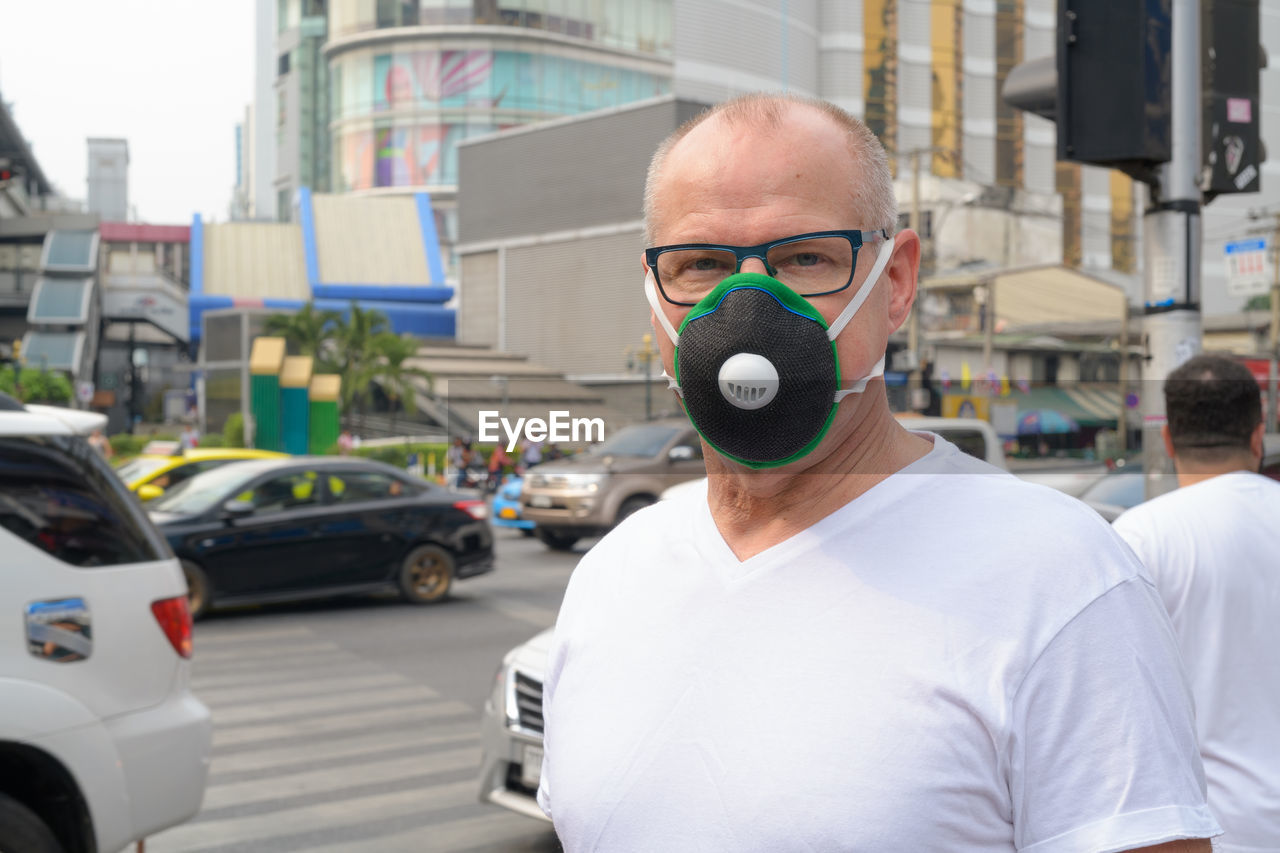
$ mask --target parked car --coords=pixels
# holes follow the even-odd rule
[[[1006,469],[1007,465],[1003,449],[1003,444],[995,430],[989,422],[974,418],[950,418],[923,416],[899,415],[899,421],[905,427],[913,431],[923,431],[938,434],[952,443],[964,452],[999,468]]]
[[[0,834],[0,850],[33,853],[113,852],[195,815],[204,795],[212,730],[208,710],[190,692],[191,625],[182,573],[164,540],[108,465],[82,434],[105,425],[105,417],[77,411],[64,415],[45,407],[28,409],[0,394],[0,603]]]
[[[1007,467],[1002,445],[998,435],[988,422],[979,419],[934,417],[910,415],[898,415],[900,423],[909,430],[933,432],[954,443],[963,451],[1002,469]],[[705,489],[706,477],[671,486],[660,495],[661,499],[668,500],[694,489]]]
[[[523,517],[523,510],[521,502],[521,495],[524,484],[524,478],[513,474],[506,477],[494,495],[492,502],[492,524],[495,526],[520,530],[525,535],[532,536],[536,526],[535,522]]]
[[[632,513],[656,501],[666,488],[681,482],[705,476],[701,442],[686,418],[632,425],[622,429],[602,443],[572,457],[535,466],[527,472],[522,497],[522,517],[536,523],[536,535],[551,549],[568,550],[582,537],[604,533]]]
[[[492,538],[485,501],[446,490],[379,462],[347,457],[303,457],[295,459],[234,462],[198,475],[172,489],[151,505],[152,517],[181,562],[190,592],[190,608],[196,618],[215,605],[234,605],[394,590],[413,603],[438,603],[448,596],[454,581],[488,572],[493,568]]]
[[[116,469],[117,473],[130,489],[135,492],[141,501],[148,502],[161,496],[165,491],[200,473],[234,461],[288,458],[288,454],[271,451],[246,448],[194,448],[183,451],[177,448],[175,453],[157,454],[143,453],[125,462]]]
[[[1140,458],[1099,477],[1079,495],[1080,499],[1094,509],[1108,521],[1113,521],[1126,510],[1145,501],[1145,482]],[[1280,434],[1269,434],[1264,437],[1264,454],[1259,473],[1280,481]]]
[[[509,651],[504,657],[496,675],[492,691],[485,704],[482,716],[482,762],[479,781],[479,799],[535,819],[548,820],[536,802],[543,755],[542,685],[544,681],[552,632],[549,628]]]

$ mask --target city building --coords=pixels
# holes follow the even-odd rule
[[[253,192],[254,166],[253,129],[253,106],[247,105],[243,121],[237,124],[234,129],[236,171],[231,200],[228,206],[228,218],[232,221],[245,221],[254,218],[255,207]]]
[[[87,176],[88,188],[88,212],[94,214],[107,221],[125,221],[130,218],[128,184],[129,153],[127,140],[111,138],[91,138],[87,140],[88,162]]]
[[[264,117],[274,115],[275,149],[273,181],[275,215],[279,220],[290,220],[299,190],[305,187],[318,194],[330,190],[330,142],[329,125],[330,73],[323,55],[327,26],[325,0],[284,0],[278,3],[275,18],[274,89],[275,109],[268,113],[258,113]]]
[[[276,26],[278,0],[255,0],[254,64],[255,70],[249,138],[251,171],[248,193],[250,200],[247,218],[268,221],[277,219],[277,197],[274,185],[276,170],[277,136],[282,132],[279,126],[279,114],[276,108],[277,33]]]

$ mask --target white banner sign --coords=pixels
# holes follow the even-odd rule
[[[1249,297],[1267,292],[1271,286],[1274,274],[1266,240],[1262,237],[1227,243],[1224,248],[1227,274],[1227,290],[1230,295],[1240,297]]]

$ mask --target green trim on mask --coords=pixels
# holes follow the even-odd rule
[[[765,290],[776,297],[785,308],[819,323],[825,331],[829,329],[828,323],[807,299],[772,277],[754,273],[739,273],[726,279],[692,308],[678,329],[681,335],[690,321],[714,312],[727,291],[735,288],[752,287]],[[838,403],[833,400],[825,422],[815,437],[796,453],[777,461],[750,461],[726,452],[704,435],[689,413],[681,396],[681,406],[698,435],[719,454],[746,467],[756,470],[783,466],[808,455],[825,438],[838,408]],[[842,383],[841,368],[835,341],[830,341],[836,376],[836,391],[840,390]],[[677,343],[673,356],[676,384],[680,382],[679,347]]]
[[[776,298],[784,308],[819,323],[825,331],[830,327],[821,314],[808,300],[778,280],[766,275],[755,273],[738,273],[725,279],[706,296],[692,307],[677,331],[682,334],[689,322],[715,311],[726,293],[731,290],[744,287],[764,290]]]

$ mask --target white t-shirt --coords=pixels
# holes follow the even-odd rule
[[[701,492],[660,503],[631,517],[585,556],[571,579],[557,624],[544,691],[546,757],[539,796],[567,851],[1034,851],[1040,853],[1123,850],[1220,831],[1206,807],[1187,689],[1167,616],[1135,560],[1097,515],[1077,501],[1002,473],[938,438],[932,452],[805,531],[741,563],[723,541]]]
[[[1239,472],[1221,475],[1161,496],[1124,513],[1113,525],[1147,566],[1171,617],[1196,702],[1197,729],[1207,779],[1209,805],[1225,831],[1216,849],[1242,853],[1280,852],[1280,484],[1255,473]]]

